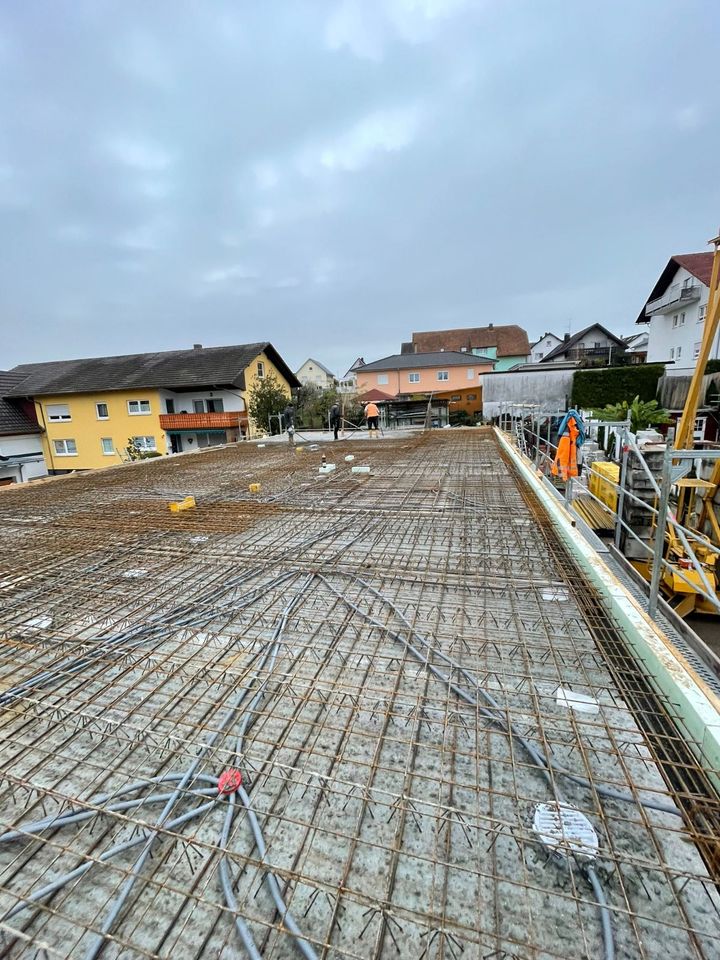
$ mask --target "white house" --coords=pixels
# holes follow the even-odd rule
[[[326,367],[318,361],[312,358],[308,358],[296,373],[297,378],[304,386],[314,386],[324,390],[337,388],[338,381],[334,374]]]
[[[539,340],[530,345],[530,363],[537,363],[543,360],[546,355],[562,343],[562,339],[547,331]]]
[[[22,402],[3,398],[3,393],[18,383],[23,377],[4,371],[0,371],[0,486],[22,482],[48,474],[44,458],[40,437],[42,431],[36,420],[32,417],[30,410],[25,408]]]
[[[666,374],[670,376],[692,374],[700,350],[708,299],[713,257],[713,253],[696,253],[672,256],[652,290],[637,319],[638,324],[648,324],[649,334],[647,350],[647,362],[667,362]],[[715,339],[711,352],[711,358],[719,358],[720,334]]]
[[[357,368],[364,366],[364,357],[358,357],[346,373],[339,383],[339,392],[343,394],[353,394],[357,393]]]
[[[577,361],[588,366],[610,366],[617,359],[624,354],[626,345],[624,341],[600,324],[596,323],[590,325],[572,336],[566,334],[561,342],[542,358],[540,362],[545,363]]]

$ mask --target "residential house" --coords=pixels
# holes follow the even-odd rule
[[[445,351],[468,353],[493,359],[494,370],[505,370],[528,361],[530,354],[530,347],[526,331],[517,325],[504,325],[496,326],[492,323],[485,327],[467,328],[413,333],[411,342],[402,344],[402,353],[427,353]]]
[[[357,377],[356,372],[358,368],[364,365],[364,358],[359,356],[340,381],[338,389],[341,394],[353,394],[357,393]]]
[[[666,373],[671,376],[692,374],[700,350],[710,287],[713,253],[676,254],[670,258],[639,314],[636,323],[648,325],[647,362],[665,362],[669,364]],[[711,358],[719,358],[720,331],[713,342]]]
[[[273,373],[288,394],[300,383],[274,347],[269,342],[205,348],[198,344],[188,350],[19,365],[12,372],[19,378],[5,396],[33,400],[38,422],[44,429],[43,448],[50,473],[63,473],[76,469],[96,469],[126,460],[128,445],[146,454],[180,453],[237,440],[255,426],[248,419],[248,398],[255,384]]]
[[[534,343],[530,347],[530,363],[537,363],[542,361],[545,356],[552,350],[559,346],[563,342],[562,339],[547,331]]]
[[[473,354],[451,351],[435,351],[437,352],[396,354],[357,368],[357,388],[361,400],[374,398],[373,391],[379,391],[393,399],[419,400],[433,398],[448,401],[451,413],[464,410],[470,415],[478,414],[482,407],[481,374],[493,369],[494,362],[492,358]]]
[[[623,338],[626,344],[625,353],[626,359],[632,364],[641,364],[646,362],[647,356],[649,337],[649,330],[644,331]]]
[[[314,386],[322,390],[335,389],[338,384],[338,380],[330,370],[318,361],[309,357],[295,374],[300,383],[306,386]]]
[[[47,475],[41,437],[42,431],[35,417],[34,406],[31,402],[14,399],[5,399],[3,393],[11,391],[18,381],[17,375],[7,371],[0,371],[0,486],[21,482]]]
[[[561,344],[546,354],[541,363],[578,361],[580,366],[609,366],[623,358],[626,344],[621,337],[616,336],[600,324],[592,324],[573,336],[566,334]]]

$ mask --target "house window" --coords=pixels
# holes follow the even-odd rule
[[[467,371],[467,379],[470,380],[474,380],[475,373],[474,368],[468,368]]]
[[[467,394],[466,400],[470,402],[473,401],[477,400],[477,395],[473,393],[471,394]]]
[[[704,440],[706,423],[707,417],[697,417],[694,422],[694,427],[693,436],[695,440],[699,441]]]
[[[217,412],[223,412],[224,408],[223,400],[220,398],[212,398],[205,400],[197,400],[193,401],[194,409],[194,413]]]
[[[683,284],[683,289],[688,289],[692,287],[693,285],[693,279],[690,277],[684,279]]]
[[[257,379],[265,379],[265,365],[263,361],[257,361]]]
[[[378,385],[387,385],[389,381],[388,374],[378,374],[377,381]]]
[[[166,414],[174,414],[175,412],[174,402],[174,398],[167,398],[165,402],[166,406]]]
[[[102,451],[103,455],[113,455],[115,452],[113,443],[112,438],[102,438],[101,443]]]
[[[455,403],[460,402],[462,398],[461,399],[461,395],[451,395],[450,401]]]
[[[467,352],[467,347],[464,346],[460,348],[461,352]]]
[[[108,407],[106,403],[98,402],[100,403],[96,403],[96,416],[98,420],[104,420],[109,419]]]
[[[697,322],[702,323],[706,317],[707,304],[706,304],[699,307],[698,319]]]
[[[535,354],[535,359],[539,361],[543,359],[544,354],[543,352],[539,352]]]
[[[600,349],[602,345],[602,343],[598,341],[595,341],[593,345],[594,349]]]
[[[129,400],[127,403],[128,413],[131,415],[144,415],[151,413],[150,400]]]
[[[132,439],[133,445],[139,450],[144,452],[147,451],[156,451],[156,441],[154,436],[134,436]]]
[[[420,374],[416,372],[412,372],[408,374],[408,379],[410,383],[418,383],[420,380]]]
[[[48,420],[52,422],[61,422],[70,421],[71,417],[68,404],[48,404],[46,409]]]
[[[449,381],[449,375],[448,371],[437,371],[437,381]]]
[[[697,342],[694,344],[693,359],[697,359],[699,356],[700,352],[701,342]]]
[[[673,316],[672,323],[672,327],[675,328],[678,326],[678,320],[679,318],[677,314]]]
[[[672,348],[670,350],[670,359],[673,360],[675,356],[675,350],[676,349]]]
[[[681,326],[685,324],[686,316],[685,312],[682,312],[680,315],[679,325]]]
[[[682,349],[679,345],[676,349],[676,359],[680,359],[681,357],[681,353]]]
[[[73,456],[77,455],[77,450],[76,443],[74,439],[53,440],[56,455],[61,456]]]

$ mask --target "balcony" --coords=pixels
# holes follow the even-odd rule
[[[617,345],[594,348],[579,347],[568,350],[566,354],[566,359],[572,361],[580,361],[583,366],[598,366],[609,365],[622,362],[625,354],[624,347]]]
[[[168,431],[179,431],[212,430],[234,428],[247,424],[247,413],[243,411],[223,412],[161,414],[159,418],[161,429]]]
[[[669,287],[662,296],[647,303],[645,310],[647,316],[669,313],[682,306],[699,300],[701,295],[701,289],[699,284],[692,283],[686,285],[674,284]]]

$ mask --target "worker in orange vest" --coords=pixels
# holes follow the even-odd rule
[[[578,448],[584,443],[585,435],[584,423],[578,411],[571,409],[565,416],[559,427],[558,436],[558,445],[555,459],[551,468],[552,474],[565,482],[571,477],[578,477]]]
[[[374,402],[368,402],[365,406],[364,411],[367,422],[369,435],[372,438],[377,439],[378,435],[379,419],[379,409]]]

